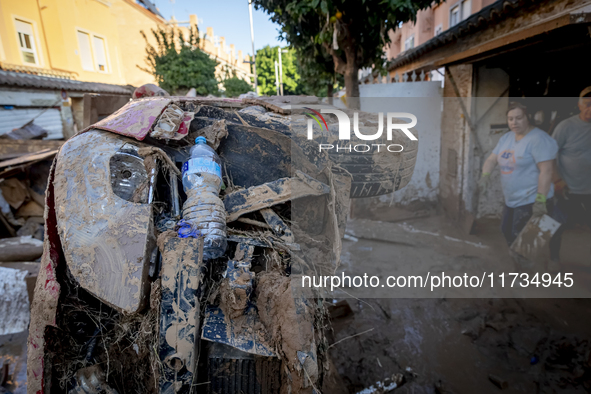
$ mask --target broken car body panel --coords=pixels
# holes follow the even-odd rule
[[[150,258],[154,249],[152,207],[147,203],[136,203],[126,200],[115,193],[110,180],[122,178],[127,180],[137,178],[148,180],[137,173],[145,169],[132,163],[140,159],[121,149],[126,146],[133,147],[129,139],[112,134],[98,131],[90,131],[72,138],[64,144],[57,158],[55,179],[57,224],[67,264],[72,275],[81,286],[101,300],[123,312],[136,312],[141,308],[148,290],[147,278]],[[114,173],[117,167],[112,165],[112,159],[121,156],[135,157],[120,167],[121,174]],[[118,162],[126,162],[120,158]]]
[[[143,140],[152,129],[155,122],[165,109],[172,101],[170,98],[158,97],[131,101],[127,104],[111,115],[99,121],[91,127],[95,129],[99,129],[134,138],[138,140]]]

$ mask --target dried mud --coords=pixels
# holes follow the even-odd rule
[[[176,231],[172,230],[168,230],[164,232],[159,234],[157,238],[157,246],[160,252],[164,254],[164,248],[167,241],[171,238],[176,238],[178,235]]]
[[[224,278],[219,286],[220,306],[225,315],[232,319],[236,319],[243,315],[248,303],[248,294],[244,288],[240,288],[232,287],[229,278]],[[249,276],[243,273],[236,279],[235,284],[244,286],[248,284],[251,279]]]
[[[148,291],[146,287],[148,268],[144,258],[146,249],[152,242],[152,207],[147,204],[136,204],[116,196],[105,180],[110,179],[109,160],[113,153],[130,140],[111,134],[94,131],[90,131],[67,141],[62,148],[57,158],[55,184],[56,195],[55,199],[59,233],[64,248],[66,260],[72,274],[83,287],[105,302],[127,312],[137,311],[145,299]]]
[[[277,272],[267,272],[257,276],[257,289],[256,294],[260,320],[271,337],[271,343],[276,346],[277,352],[283,363],[285,373],[289,375],[282,380],[281,393],[295,392],[300,393],[312,393],[312,387],[318,377],[318,367],[316,363],[304,364],[308,368],[303,367],[298,357],[298,352],[313,352],[315,359],[314,312],[304,301],[299,302],[291,286],[291,279],[284,276]]]
[[[215,150],[217,150],[222,140],[228,136],[227,124],[225,119],[215,121],[212,125],[199,129],[196,133],[192,133],[191,137],[195,137],[201,136],[205,137],[209,145]]]

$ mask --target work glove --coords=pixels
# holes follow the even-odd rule
[[[532,208],[533,217],[535,218],[540,217],[547,213],[546,202],[546,196],[540,193],[537,193],[535,201]]]
[[[485,194],[487,190],[490,179],[490,177],[491,173],[482,173],[482,175],[479,181],[478,182],[478,188],[481,194]]]

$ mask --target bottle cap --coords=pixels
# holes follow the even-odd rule
[[[195,143],[198,144],[206,144],[207,142],[205,137],[201,136],[200,136],[196,138]]]

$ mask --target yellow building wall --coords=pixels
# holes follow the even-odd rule
[[[116,16],[118,33],[121,40],[122,56],[121,62],[122,70],[126,83],[135,86],[140,86],[147,83],[156,83],[155,78],[150,74],[139,69],[138,65],[143,68],[149,68],[145,60],[146,56],[146,43],[140,32],[143,31],[148,39],[151,45],[156,46],[156,41],[151,30],[157,30],[159,26],[166,29],[165,21],[160,18],[149,14],[149,11],[140,8],[142,7],[127,0],[113,0],[113,7]]]
[[[15,17],[32,24],[35,45],[37,49],[39,66],[40,67],[50,68],[47,62],[47,53],[44,42],[44,36],[41,27],[40,15],[36,0],[1,0],[0,5],[0,37],[4,54],[4,58],[0,60],[14,64],[31,65],[28,63],[24,63],[19,49],[15,23]]]
[[[60,31],[65,54],[65,58],[59,58],[67,65],[68,70],[76,72],[80,80],[94,82],[100,82],[116,84],[125,84],[125,79],[121,70],[120,57],[118,53],[119,41],[115,11],[111,2],[94,0],[40,0],[43,8],[46,2],[48,7],[41,12],[45,13],[49,9],[55,8],[58,15],[58,19],[44,17],[47,26],[51,26],[51,30],[47,28],[48,36],[50,31],[55,32],[57,41]],[[107,57],[107,72],[89,71],[83,70],[77,34],[78,29],[91,35],[97,35],[105,40]],[[50,52],[58,42],[49,39]]]
[[[19,18],[33,25],[35,44],[40,60],[37,67],[73,72],[77,75],[76,79],[84,81],[117,84],[125,84],[125,79],[121,71],[120,60],[118,54],[119,38],[113,4],[107,1],[99,0],[38,0],[2,0],[0,4],[4,29],[0,30],[0,36],[5,54],[4,62],[17,65],[34,66],[23,61],[18,44],[14,19]],[[77,34],[78,30],[103,38],[105,43],[107,66],[106,72],[87,71],[82,68]]]
[[[75,79],[82,81],[139,86],[146,83],[155,83],[155,77],[137,67],[149,68],[146,63],[146,43],[140,32],[143,30],[151,44],[155,46],[156,42],[150,30],[159,28],[169,28],[164,19],[153,14],[131,0],[0,0],[0,61],[9,64],[75,73]],[[237,72],[238,77],[250,81],[250,65],[242,61],[250,59],[247,55],[243,57],[240,50],[237,54],[233,45],[226,47],[225,40],[220,37],[220,45],[215,46],[211,40],[213,36],[213,29],[207,28],[209,37],[201,41],[202,49],[219,62],[217,73],[220,78],[224,66],[229,66]],[[77,31],[89,34],[90,38],[94,35],[103,39],[106,47],[107,67],[106,72],[83,70]],[[26,64],[21,56],[14,18],[20,19],[32,25],[35,45],[38,58],[38,65]],[[187,29],[181,28],[187,34]]]

